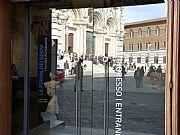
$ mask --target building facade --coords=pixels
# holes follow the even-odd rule
[[[156,19],[148,20],[126,24],[125,25],[125,31],[123,52],[124,61],[128,63],[134,63],[138,66],[155,66],[157,67],[158,65],[165,66],[166,60],[166,55],[167,39],[166,41],[167,33],[167,29],[166,18],[158,18]]]
[[[105,48],[109,49],[108,50],[108,55],[113,57],[117,57],[117,55],[118,55],[116,50],[122,51],[123,39],[123,32],[124,28],[123,23],[122,9],[123,8],[120,7],[116,8],[100,8],[95,9],[91,8],[71,9],[62,9],[60,10],[52,9],[52,39],[58,39],[58,52],[64,52],[69,53],[69,54],[74,52],[78,54],[78,56],[84,55],[83,56],[87,55],[88,57],[95,56],[104,56],[105,54]],[[118,44],[119,44],[120,48],[118,50],[117,48]]]
[[[105,56],[105,47],[108,51],[108,56],[117,57],[119,54],[122,55],[123,47],[123,39],[124,29],[122,11],[122,7],[112,8],[98,8],[94,9],[90,8],[68,9],[63,9],[59,10],[53,9],[40,9],[36,7],[31,7],[31,11],[30,22],[31,26],[30,33],[30,51],[31,49],[30,57],[30,75],[36,77],[38,72],[38,67],[37,69],[38,61],[38,49],[39,39],[42,35],[51,36],[49,39],[57,39],[57,53],[64,52],[67,54],[74,52],[79,56],[83,56],[87,55],[89,59],[93,56]],[[18,5],[15,5],[11,16],[12,26],[12,31],[11,38],[12,36],[11,49],[11,63],[15,64],[18,70],[19,76],[23,77],[23,69],[24,63],[23,56],[24,50],[23,46],[24,38],[23,30],[24,32],[23,24],[24,26],[23,13],[24,6],[21,4]]]

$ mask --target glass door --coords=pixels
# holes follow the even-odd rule
[[[108,135],[110,131],[113,134],[113,130],[109,131],[110,126],[114,127],[108,123],[110,119],[113,123],[113,114],[114,109],[109,110],[110,106],[114,106],[113,96],[110,102],[109,75],[109,67],[111,62],[111,70],[113,70],[112,62],[117,53],[114,53],[112,49],[116,46],[116,37],[110,38],[108,34],[115,32],[115,28],[112,28],[113,23],[109,18],[108,27],[106,25],[105,19],[103,24],[100,24],[100,20],[106,17],[102,15],[113,13],[115,16],[116,12],[115,8],[101,9],[83,8],[81,9],[66,9],[56,10],[52,9],[51,33],[51,38],[52,42],[51,47],[51,70],[49,73],[50,80],[45,83],[45,88],[49,97],[49,101],[47,101],[46,110],[40,114],[44,122],[50,120],[50,134],[68,134],[85,135],[83,134],[92,135],[99,135],[101,134]],[[52,68],[56,58],[53,57],[53,48],[56,44],[57,48],[57,69]],[[83,21],[75,22],[73,18],[83,17]],[[111,96],[115,93],[112,89]],[[59,33],[60,36],[54,35]],[[112,55],[110,58],[109,51]],[[81,15],[77,15],[78,11]],[[102,33],[97,33],[99,31]]]
[[[30,111],[34,111],[33,107],[36,108],[36,112],[34,112],[37,117],[36,125],[32,124],[30,132],[32,134],[49,134],[53,135],[58,134],[66,134],[70,135],[74,134],[79,135],[108,135],[114,133],[114,127],[115,103],[114,99],[115,92],[114,88],[115,67],[115,61],[120,61],[120,53],[121,51],[117,44],[122,44],[122,42],[118,36],[120,32],[119,28],[120,20],[119,16],[121,12],[121,8],[101,8],[95,9],[91,8],[71,9],[49,9],[49,10],[32,7],[31,10],[31,22],[32,26],[31,41],[31,50],[37,50],[37,52],[31,52],[31,67],[30,74],[36,76],[37,82],[37,91],[34,91],[34,96],[38,100],[34,100],[34,106],[30,107]],[[49,29],[51,25],[51,30]],[[39,59],[34,59],[36,57]]]
[[[162,30],[166,27],[165,19],[153,20],[151,26],[146,26],[142,25],[142,29],[136,26],[124,26],[121,7],[114,8],[90,8],[68,9],[53,9],[32,7],[30,9],[30,22],[31,26],[30,33],[30,50],[29,79],[30,87],[26,87],[26,91],[29,96],[26,101],[30,100],[29,111],[29,133],[33,135],[54,135],[58,134],[63,135],[70,135],[74,134],[79,135],[111,135],[124,133],[136,135],[147,133],[152,134],[159,134],[164,133],[163,127],[164,115],[165,63],[166,33]],[[20,114],[22,114],[22,99],[26,99],[24,96],[23,85],[24,77],[22,61],[23,51],[23,38],[22,29],[16,29],[18,24],[23,25],[23,19],[18,18],[19,10],[22,5],[15,5],[14,16],[18,20],[14,20],[14,29],[20,33],[13,34],[13,64],[14,61],[19,74],[18,81],[17,94],[15,102],[17,111],[13,112],[14,118],[14,131],[18,130],[17,134],[21,133],[23,128]],[[159,31],[159,27],[161,35],[155,37],[161,40],[154,42],[152,33],[147,36],[145,42],[144,41],[147,31]],[[140,74],[139,68],[142,68],[143,75],[139,81],[138,77]],[[154,20],[158,26],[156,27],[152,26]],[[21,39],[15,40],[16,36]],[[157,117],[161,120],[157,122]]]

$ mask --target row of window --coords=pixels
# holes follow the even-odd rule
[[[152,32],[150,31],[152,31],[150,27],[148,27],[146,33],[146,37],[150,37],[152,34]],[[155,30],[155,36],[160,36],[160,28],[157,26]],[[142,37],[142,30],[143,29],[139,28],[138,33],[138,37]],[[134,32],[131,28],[130,33],[130,38],[134,38]],[[163,29],[166,31],[164,32],[166,36],[167,28]]]
[[[160,49],[160,43],[159,42],[155,42],[154,45],[154,49],[151,44],[152,43],[146,43],[146,47],[145,45],[146,48],[144,50],[148,50],[152,49],[156,50]],[[136,50],[141,51],[143,50],[142,44],[143,43],[140,43],[137,45],[138,49]],[[134,45],[133,44],[129,44],[129,51],[134,51]],[[166,47],[166,42],[164,42],[163,45],[163,49],[167,48]]]
[[[158,64],[158,61],[159,57],[155,56],[154,59],[154,64]],[[140,65],[141,61],[141,57],[137,57],[137,63],[139,63]],[[129,57],[129,63],[133,63],[133,58],[131,57]],[[145,59],[145,63],[148,63],[149,61],[149,57],[146,57]],[[163,63],[166,63],[166,56],[163,56]]]

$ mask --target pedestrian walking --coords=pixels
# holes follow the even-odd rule
[[[113,57],[111,55],[110,60],[110,66],[113,67]]]
[[[156,70],[157,73],[162,73],[162,69],[160,64]]]
[[[75,72],[75,67],[77,63],[74,61],[73,60],[72,65],[71,74],[73,75]]]
[[[76,65],[75,66],[75,75],[76,73],[75,79],[74,88],[74,92],[76,92],[76,81],[78,81],[79,79],[80,83],[80,91],[84,91],[82,90],[83,84],[83,66],[82,65],[83,59],[80,58]]]
[[[133,68],[136,69],[136,65],[137,64],[133,63]]]
[[[126,73],[124,65],[122,65],[122,79],[125,80],[125,73]]]
[[[64,57],[64,52],[61,52],[60,55],[60,59],[63,59]]]
[[[66,61],[64,64],[65,74],[65,76],[67,76],[69,75],[69,64],[67,60]]]
[[[136,82],[136,88],[140,88],[140,83],[142,75],[141,77],[141,71],[139,67],[138,67],[136,71],[135,69],[134,75]]]
[[[162,69],[160,64],[156,70],[157,74],[158,74],[159,86],[161,87],[163,83],[162,81],[164,81],[163,77],[162,76]]]
[[[143,86],[143,82],[144,72],[144,67],[142,66],[140,70],[140,88],[144,87]]]

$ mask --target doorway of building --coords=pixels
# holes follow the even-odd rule
[[[122,40],[122,29],[118,29],[122,23],[118,17],[113,17],[121,15],[121,8],[85,9],[64,9],[56,11],[53,9],[40,9],[32,7],[31,12],[31,50],[30,55],[31,59],[30,66],[30,78],[35,77],[30,84],[31,101],[30,112],[35,112],[30,114],[30,118],[36,119],[36,121],[30,121],[30,134],[73,134],[82,135],[86,134],[101,135],[109,135],[122,132],[135,135],[146,134],[164,134],[164,84],[161,80],[164,74],[158,74],[156,69],[163,60],[159,57],[158,64],[154,62],[154,53],[158,50],[140,50],[137,52],[138,48],[135,42],[132,50],[127,50],[129,47],[129,38],[125,41]],[[144,80],[138,85],[136,78],[138,67],[144,67]],[[134,36],[133,40],[135,40],[137,35],[135,34],[137,29],[133,24],[124,26],[128,38],[129,31],[134,32]],[[53,29],[59,34],[52,34],[52,29],[48,26],[52,26],[51,19],[57,20],[51,14],[55,14],[59,20],[53,22],[57,26]],[[141,28],[142,36],[146,35],[144,30],[152,24],[142,24]],[[149,52],[149,62],[152,66],[147,67],[145,57]],[[67,34],[73,33],[73,38],[67,40]],[[157,25],[164,23],[164,20],[156,20]],[[73,50],[67,52],[67,46],[69,51],[71,47],[71,41],[73,46]],[[56,58],[52,59],[57,52],[57,66],[56,64]],[[56,52],[51,50],[56,45]],[[21,65],[16,64],[19,70]],[[153,71],[150,73],[151,67]],[[106,23],[108,19],[108,26]],[[123,52],[123,45],[125,48]],[[21,76],[24,74],[20,72]],[[159,121],[156,120],[158,117]]]

